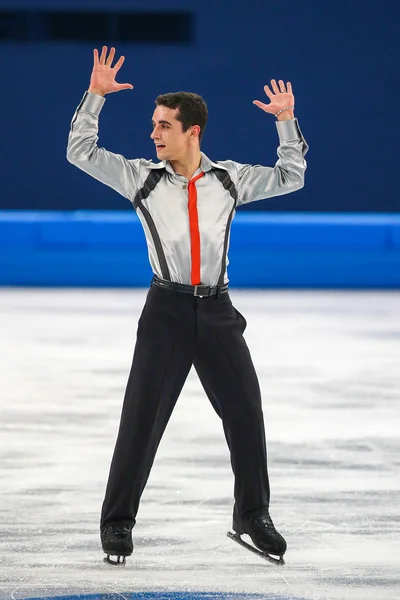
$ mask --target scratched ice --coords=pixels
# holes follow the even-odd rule
[[[131,359],[137,321],[145,296],[145,290],[59,290],[1,289],[0,294],[0,599],[92,593],[114,594],[115,599],[133,592],[162,593],[181,592],[183,598],[191,598],[190,592],[223,592],[228,599],[250,593],[266,599],[397,600],[400,596],[400,441],[399,437],[400,373],[400,293],[231,291],[233,301],[248,320],[246,335],[260,379],[267,431],[272,492],[271,515],[289,542],[285,567],[274,567],[240,548],[225,536],[231,522],[233,479],[221,424],[208,402],[194,372],[191,372],[162,442],[143,498],[134,534],[136,550],[124,570],[103,565],[98,533],[98,518],[120,414],[121,402]]]

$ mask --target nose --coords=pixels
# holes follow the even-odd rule
[[[156,126],[155,128],[154,126],[154,128],[150,136],[150,138],[154,140],[155,139],[159,137],[157,131],[158,131]]]

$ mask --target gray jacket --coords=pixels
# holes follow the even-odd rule
[[[185,284],[191,284],[191,240],[188,209],[188,180],[175,172],[167,160],[157,163],[144,159],[128,159],[98,146],[98,118],[105,101],[100,95],[86,92],[73,117],[68,141],[67,160],[96,179],[109,186],[131,201],[143,226],[147,243],[150,263],[154,273],[161,278]],[[212,286],[228,282],[227,270],[230,228],[236,207],[258,200],[293,192],[303,187],[306,164],[304,157],[308,150],[308,146],[300,130],[297,120],[275,121],[280,142],[277,152],[279,158],[274,167],[244,164],[229,160],[213,162],[203,153],[200,167],[193,177],[204,171],[204,176],[196,181],[198,225],[200,237],[200,272],[202,284]]]

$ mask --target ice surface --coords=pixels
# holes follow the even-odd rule
[[[147,290],[50,290],[2,288],[0,298],[0,599],[92,593],[114,594],[118,597],[140,591],[177,592],[200,591],[234,593],[253,593],[264,599],[398,600],[400,596],[400,292],[324,292],[232,291],[230,297],[249,322],[245,333],[261,383],[267,432],[272,493],[271,515],[288,542],[285,567],[275,567],[239,547],[225,536],[231,524],[233,478],[221,424],[202,390],[195,373],[191,372],[162,442],[143,497],[134,534],[135,550],[124,570],[104,565],[98,534],[99,513],[118,424],[123,393],[131,361],[137,321]]]

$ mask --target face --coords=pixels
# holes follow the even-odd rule
[[[150,137],[155,142],[157,157],[161,160],[185,160],[192,148],[198,145],[200,127],[196,125],[189,127],[187,131],[183,133],[182,124],[176,117],[179,112],[179,108],[173,109],[161,105],[156,107],[152,118],[153,130]]]

